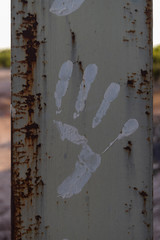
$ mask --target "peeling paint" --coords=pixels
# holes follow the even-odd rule
[[[73,67],[73,63],[69,60],[64,63],[63,63],[59,72],[59,79],[61,79],[57,82],[56,89],[56,90],[54,94],[56,102],[56,105],[58,109],[57,114],[61,112],[60,108],[61,108],[62,99],[65,95],[68,87],[69,81],[72,75]]]
[[[50,11],[52,13],[57,15],[58,16],[65,16],[70,14],[80,8],[80,7],[83,3],[86,0],[54,0],[51,6]]]
[[[104,95],[104,98],[92,122],[92,128],[94,128],[99,125],[102,120],[102,119],[105,115],[110,106],[111,103],[117,98],[120,91],[120,85],[116,83],[114,83],[114,82],[110,84],[106,91]]]
[[[98,70],[98,68],[96,64],[89,64],[86,68],[84,72],[83,79],[82,84],[81,82],[79,93],[76,102],[75,107],[76,111],[73,115],[73,117],[74,119],[78,117],[79,117],[80,111],[81,113],[84,109],[86,100],[87,100],[88,94],[91,87],[91,85],[94,81],[96,77]]]

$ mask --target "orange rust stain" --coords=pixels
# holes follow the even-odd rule
[[[124,150],[126,150],[130,156],[131,150],[132,150],[130,146],[126,146],[125,148],[124,146]]]
[[[26,227],[22,220],[22,213],[25,208],[25,212],[28,206],[32,207],[33,199],[37,201],[39,195],[43,193],[44,183],[39,172],[39,151],[41,147],[39,136],[40,130],[39,125],[35,120],[35,108],[39,108],[39,113],[42,109],[41,102],[41,93],[35,94],[35,69],[37,62],[37,56],[39,47],[41,43],[37,39],[37,33],[38,23],[36,14],[24,13],[27,11],[18,11],[17,16],[19,13],[20,22],[16,32],[17,39],[24,43],[20,51],[24,51],[25,56],[23,60],[18,62],[17,72],[15,72],[12,76],[17,82],[17,79],[25,81],[20,92],[13,94],[13,103],[16,110],[16,117],[12,119],[12,130],[14,137],[14,142],[12,148],[12,226],[13,224],[12,238],[19,240],[27,238],[31,231],[38,235],[41,215],[36,215],[34,219],[30,219],[30,224]],[[14,127],[19,125],[19,120],[24,119],[24,125],[19,128]],[[22,4],[27,4],[29,1],[21,0]],[[21,138],[21,141],[15,142],[17,136]],[[23,175],[20,170],[23,165],[24,171]],[[20,49],[20,46],[16,47]],[[25,69],[22,72],[21,69]]]
[[[78,60],[77,63],[78,61],[79,68],[83,75],[84,71],[83,66],[81,61]]]
[[[125,42],[129,42],[129,40],[125,38],[123,38],[124,43]]]
[[[134,34],[135,32],[135,30],[129,30],[125,32],[130,33]]]
[[[135,85],[134,85],[136,81],[132,79],[128,79],[127,84],[128,87],[135,88]]]
[[[150,46],[151,49],[152,47],[152,0],[146,0],[146,5],[144,13],[145,13],[146,17],[146,24],[148,28],[148,43]]]
[[[27,4],[29,2],[26,0],[18,0],[24,4]]]
[[[70,29],[72,41],[72,44],[75,44],[76,40],[76,38],[75,33],[71,30]]]

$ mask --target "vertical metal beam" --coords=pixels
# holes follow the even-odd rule
[[[12,239],[76,240],[87,239],[110,239],[115,240],[152,239],[152,1],[122,0],[118,1],[106,0],[77,0],[73,1],[51,0],[12,0]]]

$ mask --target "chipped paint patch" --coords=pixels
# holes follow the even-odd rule
[[[58,188],[58,194],[63,198],[69,198],[76,194],[80,193],[82,189],[89,180],[91,178],[93,171],[94,173],[99,166],[101,162],[101,156],[98,154],[94,153],[90,147],[86,144],[85,143],[82,147],[82,149],[78,157],[79,159],[80,160],[76,162],[75,167],[75,168],[72,174],[66,178]]]
[[[91,85],[94,81],[98,72],[98,68],[96,64],[89,64],[86,68],[84,72],[83,79],[82,83],[81,83],[79,92],[75,105],[76,112],[73,114],[73,118],[76,119],[84,109],[86,100],[87,100],[88,94],[91,87]]]
[[[58,109],[57,114],[61,112],[60,108],[61,108],[62,99],[65,95],[68,87],[69,81],[72,75],[73,69],[73,63],[69,60],[64,63],[63,63],[59,72],[59,79],[60,79],[57,83],[56,88],[56,92],[55,90],[54,96],[56,101],[56,105]]]
[[[122,138],[127,137],[131,135],[138,129],[139,125],[138,121],[135,119],[129,119],[124,125],[122,129],[122,131],[115,140],[111,142],[107,148],[102,152],[102,154],[106,152],[117,140],[121,140]]]
[[[52,13],[57,15],[58,16],[65,16],[70,14],[80,8],[80,7],[83,3],[86,0],[54,0],[51,6],[50,11]]]
[[[106,91],[104,95],[104,98],[97,112],[95,117],[93,119],[92,124],[92,128],[94,128],[99,125],[102,120],[102,119],[106,114],[106,113],[109,108],[111,103],[117,98],[120,91],[120,85],[116,83],[114,83],[114,82],[110,84]]]

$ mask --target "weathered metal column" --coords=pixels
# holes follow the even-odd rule
[[[152,89],[152,0],[139,1],[135,0],[97,0],[12,0],[12,239],[17,240],[25,239],[60,240],[152,240],[152,235]]]

